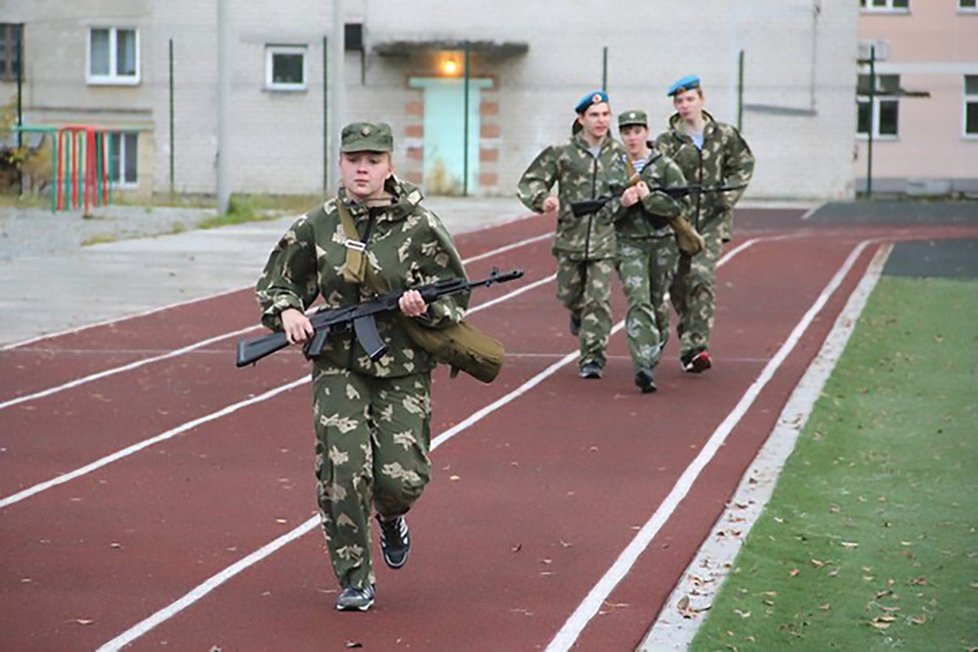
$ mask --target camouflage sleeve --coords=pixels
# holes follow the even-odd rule
[[[755,160],[749,147],[736,128],[728,125],[724,140],[724,152],[722,173],[725,186],[745,186],[737,190],[729,191],[723,194],[723,203],[728,208],[732,208],[744,193],[753,173]]]
[[[557,164],[558,156],[554,146],[549,146],[540,153],[529,166],[520,178],[517,189],[517,196],[526,207],[535,212],[543,212],[543,203],[557,179],[558,173],[558,168]]]
[[[656,137],[654,143],[657,149],[663,154],[668,157],[672,157],[675,153],[675,149],[673,140],[670,137],[669,131],[664,131]]]
[[[643,178],[650,187],[660,186],[666,188],[686,185],[685,177],[678,165],[669,158],[664,157],[643,169]],[[688,196],[678,199],[674,198],[662,190],[650,192],[642,201],[643,208],[649,213],[669,218],[678,216],[688,208]],[[655,174],[653,179],[653,164],[655,168]]]
[[[427,284],[467,277],[462,261],[449,231],[434,213],[426,210],[428,230],[421,242],[420,264],[413,275],[420,284]],[[416,319],[425,326],[436,329],[449,326],[462,320],[469,303],[470,293],[442,297],[429,305],[427,314]]]
[[[318,296],[317,267],[313,229],[307,218],[303,216],[292,225],[275,246],[256,285],[257,300],[262,312],[261,323],[272,330],[282,330],[280,313],[289,307],[304,311]]]

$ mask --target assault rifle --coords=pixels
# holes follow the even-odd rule
[[[675,217],[665,217],[675,233],[680,250],[685,254],[692,256],[700,252],[705,246],[703,238],[683,216],[679,215]],[[664,187],[660,186],[648,188],[652,192],[661,191],[675,199],[691,194],[711,192],[721,192],[745,188],[747,185],[716,187],[708,187],[698,184],[694,185]],[[593,214],[599,210],[612,199],[620,197],[622,193],[618,192],[612,195],[571,203],[572,214],[577,217]]]
[[[372,361],[377,361],[389,350],[378,333],[374,315],[382,312],[399,310],[398,302],[404,291],[398,290],[379,296],[374,299],[347,306],[319,310],[308,317],[316,332],[305,348],[306,356],[312,358],[320,355],[329,334],[352,328],[355,336]],[[473,288],[511,281],[523,277],[524,271],[518,267],[504,273],[494,267],[489,276],[481,280],[451,279],[414,288],[419,291],[424,301],[429,304],[441,297],[467,292]],[[274,332],[267,335],[238,342],[236,354],[236,367],[241,367],[251,364],[289,345],[284,332]]]
[[[702,193],[721,192],[743,189],[746,185],[714,187],[705,186],[698,184],[693,185],[662,187],[664,186],[649,187],[650,192],[662,192],[675,199],[690,195]],[[622,192],[617,192],[611,195],[604,195],[594,199],[571,203],[572,214],[576,217],[580,217],[595,213],[612,199],[621,197]]]

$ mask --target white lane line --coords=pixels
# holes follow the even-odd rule
[[[174,616],[238,574],[269,556],[288,543],[307,533],[318,525],[319,517],[314,516],[294,529],[269,543],[211,577],[174,602],[158,611],[98,648],[98,652],[118,650]],[[576,351],[568,354],[533,377],[514,390],[472,414],[464,420],[434,438],[430,448],[431,452],[465,430],[518,398],[566,365],[576,360],[578,355]],[[620,322],[612,329],[612,335],[622,329],[624,322]]]
[[[727,508],[719,518],[692,561],[688,565],[681,578],[636,652],[685,652],[705,618],[686,618],[679,612],[678,603],[683,598],[689,599],[689,608],[708,608],[724,582],[746,538],[772,496],[779,476],[825,385],[842,355],[868,300],[879,280],[894,245],[886,244],[878,249],[858,286],[854,289],[817,355],[812,361],[784,407],[772,432],[745,473]],[[738,536],[724,536],[720,533],[733,527],[742,533]]]
[[[109,464],[134,454],[148,447],[169,439],[203,424],[231,414],[243,408],[270,398],[308,382],[310,376],[306,376],[256,396],[225,407],[215,412],[193,420],[174,428],[115,452],[84,466],[28,488],[0,500],[0,510],[56,486],[60,485],[97,470]]]
[[[0,500],[0,510],[51,488],[92,472],[112,463],[197,426],[222,417],[255,403],[270,398],[310,380],[308,375],[304,377],[270,390],[259,396],[229,405],[217,411],[181,425],[177,427],[106,456],[75,470],[33,486]],[[555,279],[555,274],[517,289],[492,301],[475,307],[465,314],[471,314],[485,308],[508,300]]]
[[[170,358],[185,354],[227,338],[235,337],[260,328],[259,324],[242,329],[218,335],[167,353],[146,358],[114,368],[95,373],[40,391],[0,402],[0,410],[25,402],[42,398],[98,380]],[[507,251],[528,245],[553,236],[549,233],[544,235],[529,238],[502,246],[479,255],[463,260],[463,265]],[[162,310],[222,295],[214,295],[203,299],[193,300],[140,314],[149,314]],[[47,335],[31,341],[53,337],[55,335]],[[0,349],[5,350],[14,346],[21,346],[25,343]],[[469,311],[474,313],[482,305]],[[109,324],[119,320],[112,320],[102,324]],[[127,319],[140,315],[134,315],[123,319]]]
[[[701,451],[685,470],[663,502],[564,624],[546,648],[548,652],[567,651],[574,645],[583,630],[620,581],[624,578],[661,528],[668,520],[688,493],[702,471],[716,453],[807,330],[811,323],[843,281],[869,242],[865,240],[856,247],[791,333],[785,342],[748,389],[734,408],[716,429]]]
[[[21,403],[46,397],[79,386],[163,360],[185,354],[227,338],[241,335],[257,328],[257,326],[249,326],[249,327],[209,338],[185,347],[162,354],[138,360],[128,364],[94,373],[53,387],[30,394],[20,396],[0,403],[0,410],[17,405]]]
[[[291,531],[274,540],[208,579],[177,600],[138,623],[98,648],[98,652],[119,650],[201,599],[209,593],[245,570],[266,558],[288,543],[302,536],[317,526],[319,517],[315,516]],[[563,367],[577,359],[578,351],[566,355],[508,394],[477,411],[458,424],[434,438],[430,450],[434,450],[480,420],[518,398]],[[733,250],[718,262],[718,266],[724,264],[739,253],[760,240],[752,239]],[[613,326],[612,335],[623,329],[624,320]]]
[[[248,286],[224,291],[205,296],[150,309],[121,317],[109,319],[57,332],[41,335],[19,342],[0,345],[0,352],[23,347],[39,341],[78,333],[90,329],[108,325],[153,314],[167,310],[213,299],[243,290]]]

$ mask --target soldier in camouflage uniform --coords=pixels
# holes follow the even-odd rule
[[[400,299],[400,314],[382,313],[376,316],[377,329],[390,351],[373,363],[349,332],[331,335],[312,369],[319,511],[333,568],[342,590],[335,605],[340,610],[367,610],[374,602],[375,575],[372,563],[371,512],[376,507],[383,555],[387,564],[396,569],[406,563],[410,540],[404,515],[421,495],[429,478],[430,373],[436,364],[431,355],[414,343],[398,320],[410,318],[431,329],[460,321],[468,304],[468,294],[444,297],[427,306],[416,290],[407,290]],[[366,268],[351,269],[347,250],[360,250],[375,279],[393,291],[465,276],[462,263],[451,237],[439,218],[421,205],[421,191],[393,175],[391,130],[387,124],[356,123],[343,128],[340,167],[342,186],[337,196],[297,219],[274,248],[256,288],[264,325],[284,332],[291,343],[306,341],[314,332],[304,312],[320,295],[326,307],[339,307],[371,299],[375,294],[361,282]],[[352,217],[360,239],[348,238],[339,217],[342,210]]]
[[[679,316],[678,334],[681,340],[681,362],[684,370],[691,373],[700,373],[713,366],[709,351],[709,340],[714,321],[716,283],[715,274],[723,243],[730,240],[732,228],[732,209],[744,192],[754,170],[754,158],[748,146],[735,127],[717,121],[703,109],[705,100],[699,77],[690,75],[675,82],[668,92],[677,111],[669,120],[669,128],[657,137],[656,146],[679,165],[690,184],[703,186],[705,191],[692,195],[689,221],[705,240],[705,249],[695,256],[681,255],[678,269],[670,289],[670,296]],[[709,188],[733,188],[722,192],[710,192]]]
[[[600,378],[606,361],[605,352],[612,325],[610,298],[611,279],[614,269],[615,237],[613,224],[592,214],[575,218],[571,209],[572,203],[614,194],[623,190],[627,181],[624,164],[625,149],[608,134],[611,117],[607,94],[595,92],[584,97],[575,108],[581,128],[567,143],[548,147],[536,157],[521,177],[518,186],[518,197],[529,209],[539,212],[558,211],[556,235],[553,253],[557,259],[557,298],[571,311],[571,333],[579,337],[579,374],[585,378]],[[559,185],[557,197],[549,194],[555,183]]]
[[[669,310],[665,297],[678,262],[679,250],[673,230],[666,218],[679,216],[687,207],[686,200],[678,200],[659,190],[651,192],[650,188],[684,186],[686,182],[681,169],[670,159],[662,155],[648,140],[648,124],[646,112],[636,110],[623,112],[618,118],[619,131],[629,157],[632,170],[637,176],[619,199],[612,199],[602,210],[615,223],[617,244],[617,269],[628,303],[625,325],[627,341],[635,372],[635,383],[644,394],[656,391],[653,373],[669,335]]]

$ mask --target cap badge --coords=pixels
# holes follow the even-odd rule
[[[370,128],[365,126],[361,130],[362,137],[363,136],[369,136],[371,131]]]
[[[600,103],[602,100],[601,96],[599,93],[595,93],[592,97],[592,103]]]

